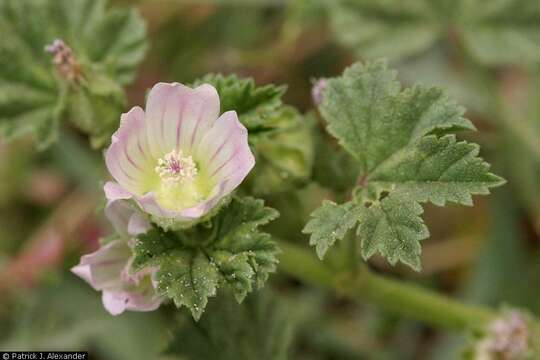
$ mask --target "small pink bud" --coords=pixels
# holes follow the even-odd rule
[[[102,246],[95,252],[82,256],[79,264],[71,269],[72,272],[90,284],[95,290],[102,291],[102,299],[105,309],[113,315],[118,315],[126,310],[137,311],[151,311],[157,309],[163,301],[163,297],[158,294],[156,289],[157,285],[154,278],[158,268],[150,267],[133,273],[131,266],[134,257],[132,249],[135,240],[133,236],[149,231],[150,224],[144,216],[133,208],[131,204],[124,200],[118,200],[108,203],[105,211],[106,215],[113,225],[120,238]]]
[[[312,89],[312,97],[314,102],[317,106],[321,105],[324,98],[323,97],[323,93],[327,85],[328,81],[328,80],[324,78],[320,78],[314,82]]]
[[[45,46],[45,51],[53,55],[53,63],[56,67],[59,73],[65,78],[71,81],[79,82],[84,78],[81,68],[76,59],[70,47],[65,44],[63,40],[57,39],[51,44]]]
[[[96,290],[101,291],[104,308],[113,315],[118,315],[126,310],[137,311],[152,311],[158,308],[164,299],[155,290],[156,285],[153,278],[157,269],[151,268],[145,269],[134,274],[131,273],[131,264],[133,257],[128,241],[122,240],[115,240],[99,248],[96,252],[82,256],[79,264],[71,269],[72,272],[86,281]]]

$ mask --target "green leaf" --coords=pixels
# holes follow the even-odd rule
[[[133,10],[108,9],[106,0],[60,0],[56,1],[34,0],[5,0],[0,3],[0,32],[3,38],[0,47],[0,135],[9,140],[28,134],[33,135],[39,148],[44,149],[58,138],[58,126],[64,118],[70,121],[78,128],[92,137],[95,145],[101,145],[111,134],[125,105],[125,94],[119,85],[125,85],[134,78],[136,66],[140,63],[146,51],[145,26],[142,20]],[[83,76],[78,82],[68,79],[58,71],[52,61],[52,56],[43,49],[56,39],[62,39],[71,49]],[[91,121],[91,125],[80,123]]]
[[[360,57],[370,59],[382,56],[397,59],[415,54],[429,48],[437,39],[445,28],[444,24],[438,16],[437,2],[427,0],[413,1],[415,2],[396,0],[381,1],[363,0],[338,0],[328,2],[330,17],[334,34],[341,43],[354,49]]]
[[[157,274],[158,290],[173,300],[178,307],[183,305],[190,309],[194,318],[199,319],[207,304],[208,298],[215,295],[218,287],[227,285],[240,303],[254,287],[262,288],[270,273],[276,270],[278,247],[267,233],[257,229],[279,216],[276,210],[264,206],[263,201],[249,198],[234,198],[229,205],[207,223],[198,225],[193,228],[177,232],[166,232],[156,227],[146,234],[139,236],[135,250],[134,269],[141,269],[148,266],[160,267]]]
[[[396,79],[397,72],[388,69],[385,61],[377,61],[364,64],[357,63],[345,70],[342,77],[330,79],[324,93],[324,99],[320,108],[321,112],[328,124],[328,131],[338,139],[341,145],[353,155],[361,164],[361,172],[366,175],[395,153],[425,135],[436,130],[443,131],[474,129],[473,125],[463,117],[464,109],[452,101],[438,88],[425,88],[418,85],[402,91],[399,83]]]
[[[330,201],[323,201],[323,205],[312,213],[312,219],[308,222],[303,230],[304,233],[311,234],[310,241],[310,245],[316,246],[317,255],[322,259],[329,248],[338,240],[343,239],[347,232],[355,226],[363,210],[363,207],[357,205],[352,202],[348,202],[340,205]]]
[[[416,202],[402,195],[391,194],[378,203],[374,203],[361,214],[357,231],[362,240],[361,248],[363,257],[367,259],[378,252],[382,255],[394,266],[399,260],[419,272],[421,266],[420,257],[421,247],[419,242],[429,236],[429,232],[420,216],[423,212],[422,207]]]
[[[187,319],[173,332],[173,339],[168,348],[167,353],[184,359],[197,360],[218,359],[225,360],[250,360],[254,359],[283,360],[287,359],[287,353],[291,342],[294,329],[294,322],[283,303],[272,297],[267,293],[250,295],[242,305],[237,304],[231,297],[224,296],[209,305],[208,314],[198,322]]]
[[[171,233],[165,233],[160,229],[153,229],[145,234],[139,236],[135,249],[135,257],[133,263],[134,271],[150,266],[159,267],[156,277],[159,292],[173,300],[177,307],[185,306],[190,310],[193,317],[198,320],[201,316],[208,302],[209,297],[215,296],[219,282],[219,274],[217,268],[209,259],[204,252],[196,248],[185,247],[179,242],[178,237]]]
[[[211,253],[212,258],[225,282],[232,290],[238,302],[242,301],[248,293],[252,291],[252,282],[255,272],[249,261],[249,255],[245,252],[233,253],[226,250],[217,250]]]
[[[462,29],[464,43],[468,49],[480,62],[491,65],[512,64],[540,64],[540,5],[537,1],[521,0],[487,1],[477,0],[462,0],[458,26]]]
[[[279,214],[276,210],[264,206],[264,201],[246,197],[239,199],[235,199],[227,209],[221,218],[216,219],[214,223],[218,226],[219,230],[214,246],[215,252],[223,251],[229,253],[233,258],[238,257],[251,267],[253,276],[243,275],[249,277],[249,281],[261,289],[270,274],[276,270],[278,249],[276,244],[267,233],[260,231],[257,227],[265,225],[277,218]],[[251,285],[247,286],[236,287],[232,290],[240,301],[247,293],[251,291]],[[227,273],[221,266],[222,276]],[[244,270],[242,274],[248,274]]]
[[[247,179],[245,184],[254,195],[265,195],[289,190],[303,183],[310,177],[313,164],[314,151],[313,130],[314,119],[310,115],[302,116],[295,108],[288,106],[283,106],[269,117],[264,126],[272,130],[261,132],[251,137],[254,151],[257,160],[254,168]]]
[[[135,249],[135,258],[133,262],[134,269],[141,269],[147,266],[159,267],[156,277],[158,284],[158,290],[164,295],[172,299],[177,307],[184,305],[191,310],[192,315],[195,319],[199,319],[207,305],[208,297],[214,296],[217,290],[219,279],[218,269],[210,260],[204,252],[194,248],[180,246],[177,237],[173,234],[164,232],[158,229],[154,229],[149,232],[139,236]]]
[[[199,319],[203,312],[210,297],[216,294],[219,279],[217,267],[211,261],[203,252],[190,249],[183,250],[174,250],[162,255],[156,265],[160,267],[158,274],[158,290],[168,297],[173,299],[177,308],[183,305],[190,309],[192,314],[195,319]]]
[[[429,233],[420,216],[422,212],[421,202],[431,202],[442,207],[448,201],[472,206],[472,195],[489,193],[489,189],[504,184],[503,179],[489,172],[489,165],[479,157],[479,145],[463,142],[458,142],[453,132],[466,129],[474,130],[472,123],[463,117],[464,109],[448,98],[441,90],[418,85],[402,90],[394,71],[388,70],[384,61],[362,64],[358,63],[345,70],[343,76],[329,80],[323,94],[321,113],[328,123],[328,131],[337,138],[339,143],[359,162],[359,173],[352,191],[352,201],[339,205],[327,202],[314,212],[304,231],[311,234],[310,243],[317,247],[317,253],[321,258],[337,239],[342,239],[348,230],[358,224],[357,233],[361,242],[362,254],[366,260],[378,251],[393,265],[399,260],[416,270],[420,269],[420,241],[428,237]]]
[[[504,183],[503,179],[489,172],[489,164],[478,157],[479,146],[462,141],[458,143],[454,135],[447,135],[440,138],[434,135],[430,135],[419,140],[416,144],[401,151],[380,166],[368,176],[367,181],[372,185],[406,193],[408,197],[420,202],[425,202],[429,201],[442,207],[448,201],[464,205],[472,206],[472,200],[471,195],[484,195],[489,194],[489,188],[498,186]]]
[[[242,198],[236,197],[226,209],[227,210],[222,212],[220,217],[213,219],[213,223],[217,225],[219,230],[215,238],[222,244],[228,245],[232,243],[237,243],[238,238],[234,235],[250,235],[259,227],[267,224],[278,217],[279,213],[274,209],[264,206],[264,201],[250,197],[244,197]]]
[[[220,97],[222,113],[228,111],[233,110],[237,112],[240,120],[250,132],[256,130],[263,130],[268,127],[267,122],[278,108],[282,105],[281,98],[286,90],[286,86],[276,86],[271,84],[263,86],[256,86],[253,78],[239,78],[235,75],[208,74],[202,78],[195,81],[194,86],[206,83],[213,85],[217,90]]]

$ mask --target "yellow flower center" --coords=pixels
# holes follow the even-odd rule
[[[211,189],[208,183],[207,177],[201,174],[192,156],[183,153],[182,150],[173,150],[165,155],[163,158],[159,159],[157,165],[154,169],[160,180],[156,190],[156,199],[160,205],[169,210],[181,210],[196,205],[205,199]]]

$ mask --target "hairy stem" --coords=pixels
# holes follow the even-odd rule
[[[453,330],[474,330],[481,329],[496,316],[496,312],[484,307],[462,303],[418,286],[398,281],[372,273],[366,268],[355,273],[346,272],[337,274],[307,249],[285,242],[280,242],[281,251],[280,258],[280,269],[285,272],[301,280],[316,286],[320,286],[332,289],[355,300],[368,302],[398,314],[421,321],[433,326]]]

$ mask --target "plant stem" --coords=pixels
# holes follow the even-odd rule
[[[355,273],[336,273],[323,262],[316,258],[310,251],[299,246],[286,242],[280,242],[281,251],[280,258],[280,269],[289,274],[312,285],[321,286],[333,289],[353,299],[371,303],[398,314],[421,321],[434,326],[454,330],[477,330],[481,329],[496,316],[495,311],[479,306],[461,303],[418,286],[398,281],[372,273],[366,268]]]

